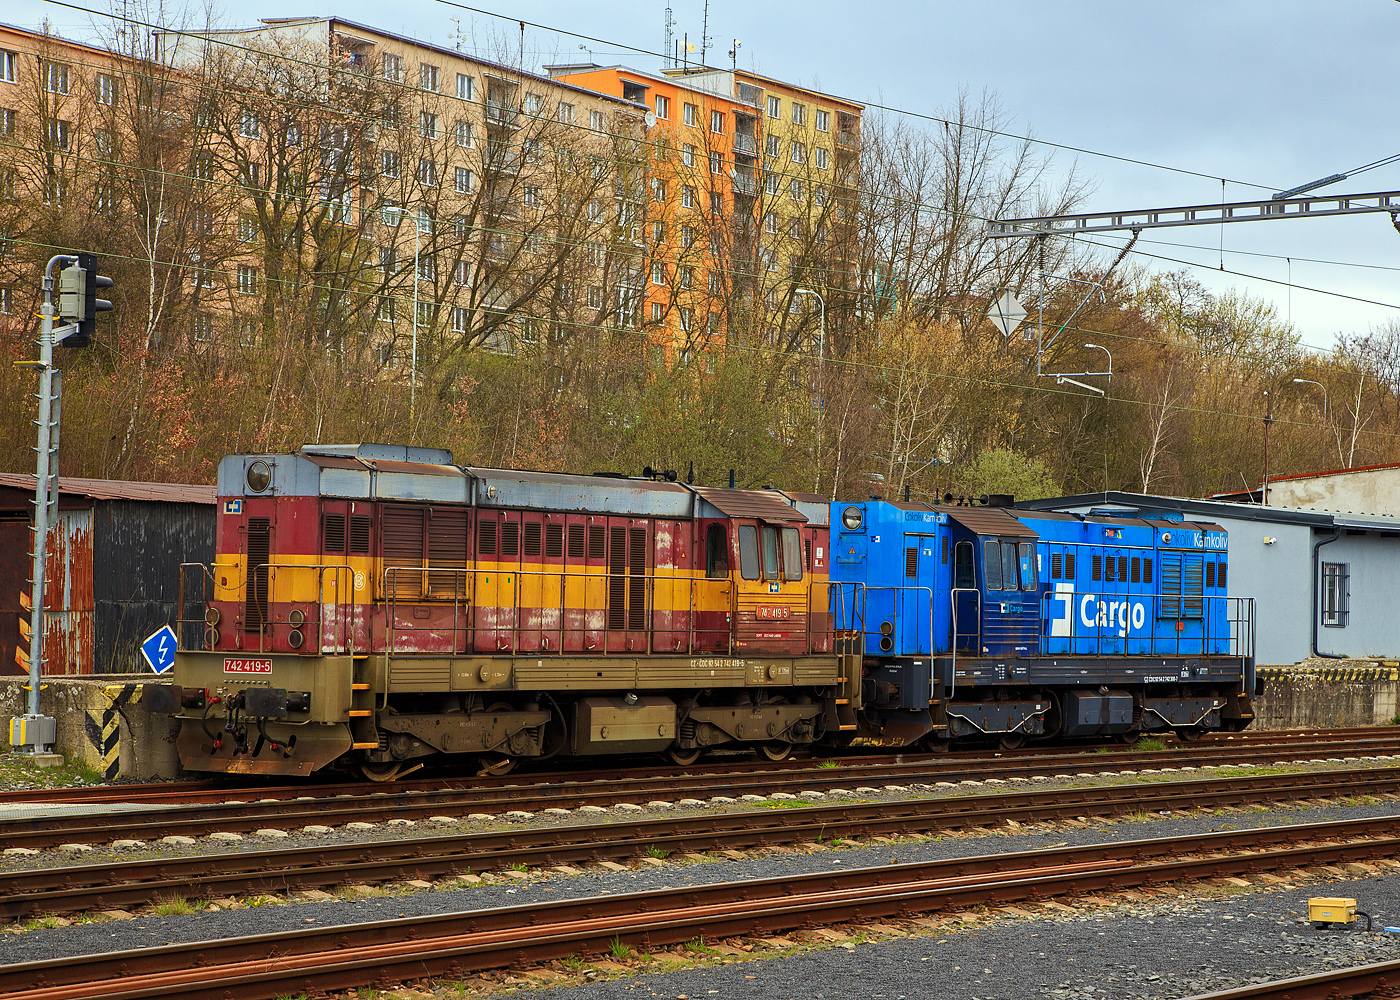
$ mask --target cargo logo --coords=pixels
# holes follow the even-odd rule
[[[1146,613],[1144,604],[1140,602],[1101,600],[1095,595],[1089,594],[1082,597],[1079,603],[1079,612],[1081,623],[1087,628],[1116,628],[1120,637],[1126,636],[1131,622],[1131,628],[1140,629],[1144,626]]]
[[[272,661],[269,657],[264,659],[240,657],[225,657],[223,667],[223,673],[244,673],[267,674],[272,673]]]

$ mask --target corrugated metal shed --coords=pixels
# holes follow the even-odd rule
[[[45,672],[52,675],[121,672],[143,669],[136,648],[147,635],[174,619],[181,562],[211,562],[214,554],[215,489],[211,486],[130,482],[61,477],[59,515],[47,535]],[[0,658],[0,673],[21,674],[13,651],[22,641],[18,629],[20,593],[29,591],[33,476],[28,474],[0,473]]]

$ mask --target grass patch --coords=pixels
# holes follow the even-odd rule
[[[835,760],[828,759],[820,762],[817,767],[821,769],[833,769],[838,766]],[[1399,715],[1396,719],[1400,719]]]
[[[684,947],[687,951],[703,955],[712,955],[717,953],[714,949],[705,944],[703,937],[698,937],[685,943]]]
[[[1154,737],[1140,738],[1134,746],[1137,751],[1155,752],[1166,750],[1166,745],[1162,739]]]
[[[645,854],[650,857],[658,859],[664,859],[668,856],[668,852],[654,845],[648,845],[645,849]]]
[[[156,900],[152,911],[158,916],[186,915],[195,912],[196,908],[190,901],[182,897],[172,896]]]
[[[609,954],[614,958],[621,960],[626,960],[632,956],[632,949],[622,941],[620,937],[616,937],[609,943]]]

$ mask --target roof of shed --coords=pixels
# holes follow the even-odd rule
[[[70,477],[59,477],[59,492],[103,500],[133,500],[158,502],[215,504],[217,491],[214,485],[179,484],[126,481]],[[0,486],[30,491],[35,489],[35,475],[27,473],[0,473]]]

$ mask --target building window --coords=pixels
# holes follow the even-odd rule
[[[710,271],[708,278],[708,286],[710,294],[717,295],[722,294],[723,288],[721,274],[717,271]]]
[[[468,168],[458,166],[455,170],[455,182],[454,186],[457,193],[462,194],[469,194],[473,193],[474,187],[474,177],[473,172]]]
[[[721,173],[722,167],[722,157],[719,151],[710,151],[710,170],[712,174],[717,174]]]
[[[381,247],[379,250],[379,269],[386,280],[396,271],[397,267],[395,249],[392,247]]]
[[[603,266],[605,262],[606,254],[605,248],[603,244],[595,242],[588,243],[586,250],[587,261],[590,266],[599,267]]]
[[[100,105],[116,106],[118,81],[112,76],[105,74],[97,74],[96,79],[97,100]]]
[[[239,242],[250,244],[257,242],[259,233],[257,220],[249,216],[240,216],[237,222],[237,237]]]
[[[712,191],[710,194],[710,210],[712,214],[719,215],[723,213],[723,200],[722,193],[717,191]]]
[[[208,343],[213,341],[213,322],[211,314],[204,312],[199,312],[194,315],[193,332],[193,339],[200,343]]]
[[[805,105],[799,103],[793,102],[791,106],[792,110],[792,122],[796,125],[805,125],[806,115]]]
[[[50,149],[65,151],[69,151],[71,136],[71,125],[68,121],[55,120],[48,122],[46,131],[47,137],[47,144]]]
[[[17,80],[18,53],[6,50],[0,50],[0,82],[15,84]]]
[[[779,195],[781,188],[781,176],[777,172],[769,171],[765,176],[764,184],[766,194],[774,196]]]
[[[683,207],[692,209],[697,207],[696,187],[687,185],[682,187],[682,203]]]
[[[652,200],[656,202],[664,202],[666,198],[666,182],[664,178],[653,178],[651,182],[652,196]]]
[[[823,147],[815,147],[813,151],[813,156],[815,165],[818,169],[825,170],[829,168],[829,154],[827,149]]]
[[[468,262],[464,260],[458,262],[453,270],[453,279],[456,285],[461,286],[467,286],[470,282],[471,270]]]
[[[11,315],[12,306],[11,289],[7,287],[0,287],[0,315]]]
[[[683,249],[688,249],[693,246],[695,239],[695,231],[694,227],[688,226],[682,226],[680,231],[681,235],[681,245]]]
[[[724,113],[717,110],[712,110],[710,117],[710,131],[717,134],[724,134]]]
[[[474,83],[473,77],[459,72],[456,76],[456,93],[459,100],[473,100]]]
[[[589,308],[597,310],[603,308],[603,290],[602,286],[590,285],[587,290],[587,304]]]
[[[437,139],[438,121],[438,115],[426,112],[420,113],[420,137],[432,140]]]
[[[475,140],[473,123],[459,120],[455,124],[454,129],[454,133],[456,145],[460,148],[475,148]]]
[[[818,131],[829,132],[829,125],[830,115],[828,111],[818,110],[815,114],[815,126]]]
[[[590,113],[590,129],[595,132],[602,133],[606,131],[604,113],[593,109]]]
[[[1349,563],[1322,563],[1322,622],[1325,627],[1347,627],[1349,614]]]
[[[396,152],[385,150],[381,150],[381,172],[384,177],[391,178],[398,178],[400,174],[400,155]]]
[[[427,91],[437,92],[439,88],[439,67],[424,63],[420,65],[420,89]]]
[[[400,81],[402,76],[402,60],[400,56],[384,53],[381,58],[381,74],[384,79],[395,82]]]
[[[795,164],[804,164],[806,160],[806,148],[805,143],[794,141],[791,144],[791,152],[790,150],[791,161]]]
[[[467,308],[459,307],[455,307],[452,311],[452,332],[459,335],[469,333],[470,325],[470,313]]]
[[[691,332],[693,320],[693,312],[692,308],[682,307],[678,309],[680,330],[687,333]]]
[[[16,129],[16,123],[17,117],[15,109],[0,109],[0,136],[14,136]]]
[[[781,140],[779,136],[773,135],[768,135],[765,139],[765,156],[776,158],[781,155]]]
[[[416,325],[420,327],[432,326],[434,312],[436,307],[435,303],[429,302],[419,302],[416,310],[417,321]]]
[[[250,295],[257,294],[259,273],[256,267],[241,265],[238,267],[237,284],[237,291],[241,294],[246,294]]]
[[[793,202],[801,203],[804,198],[804,184],[802,180],[797,178],[792,178],[789,183],[789,191],[790,197]]]
[[[664,242],[665,234],[665,223],[662,221],[653,221],[651,225],[652,227],[652,243],[658,245]]]
[[[587,217],[589,222],[599,222],[603,220],[603,206],[600,199],[593,199],[588,202],[587,209]]]
[[[657,302],[651,303],[651,318],[653,322],[660,322],[664,320],[665,314],[665,308],[664,304]]]
[[[416,269],[417,278],[421,281],[435,281],[436,276],[435,259],[431,254],[419,254]]]
[[[690,266],[681,266],[678,270],[678,283],[680,288],[685,289],[693,288],[694,268]]]
[[[70,68],[66,63],[48,62],[46,66],[45,83],[45,88],[48,93],[66,95],[70,92]]]
[[[540,207],[542,203],[541,193],[541,189],[539,185],[530,185],[528,184],[523,186],[523,193],[522,198],[524,205],[534,208]]]
[[[376,311],[376,320],[380,322],[394,323],[396,317],[396,306],[395,299],[391,296],[380,296],[378,300]]]
[[[770,95],[767,99],[767,113],[770,118],[777,119],[781,119],[781,101],[779,97]]]
[[[670,101],[669,97],[658,95],[655,98],[655,113],[657,118],[661,120],[670,120]]]
[[[432,160],[425,158],[420,158],[417,177],[419,183],[424,186],[431,187],[436,186],[436,165]]]
[[[665,264],[657,262],[652,264],[651,275],[651,283],[657,285],[666,285]]]
[[[561,102],[558,106],[558,120],[562,123],[572,125],[575,121],[575,105]]]
[[[260,126],[256,114],[250,110],[244,110],[241,114],[239,131],[241,136],[247,138],[257,138],[260,133]]]
[[[692,168],[695,166],[696,156],[696,146],[687,144],[683,146],[682,155],[682,161],[684,166]]]
[[[764,214],[764,228],[766,233],[774,234],[778,234],[778,218],[776,213],[771,211]]]
[[[696,105],[688,103],[684,105],[683,114],[684,124],[688,126],[697,126],[699,123],[699,110]]]
[[[542,106],[542,99],[539,94],[531,93],[527,93],[523,103],[523,109],[525,113],[533,115],[538,113]]]

